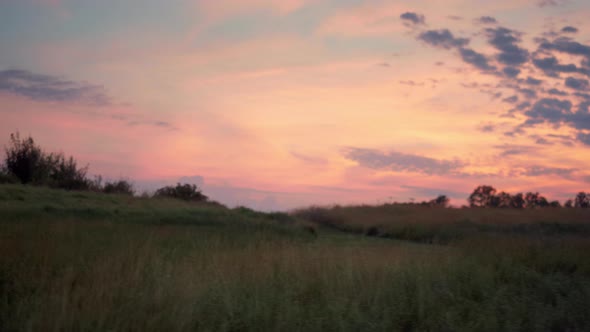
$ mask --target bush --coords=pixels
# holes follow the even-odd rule
[[[19,182],[18,178],[15,177],[11,174],[7,172],[1,167],[0,168],[0,184],[14,184]]]
[[[87,171],[88,167],[78,168],[77,163],[72,157],[66,158],[61,154],[51,154],[50,157],[49,179],[46,183],[52,187],[54,187],[69,190],[88,190],[90,187],[90,181],[87,177]]]
[[[11,134],[9,147],[5,148],[5,170],[8,175],[17,179],[17,181],[23,184],[48,185],[48,186],[70,190],[88,190],[91,186],[91,181],[87,179],[87,167],[79,168],[76,161],[71,157],[67,158],[62,154],[45,153],[34,141],[31,136],[22,140],[18,132],[15,134]]]
[[[167,197],[189,201],[207,201],[208,197],[202,194],[196,185],[192,184],[183,184],[177,183],[177,186],[167,186],[159,189],[155,192],[154,197]]]
[[[11,134],[9,147],[5,148],[5,168],[7,172],[17,178],[23,184],[43,182],[43,180],[48,178],[50,158],[44,154],[40,147],[35,144],[34,140],[30,137],[22,140],[18,132],[15,134]]]
[[[117,180],[119,181],[111,182],[106,182],[102,190],[104,193],[111,194],[117,194],[130,195],[130,196],[134,195],[135,190],[134,190],[133,186],[129,181],[123,180]]]

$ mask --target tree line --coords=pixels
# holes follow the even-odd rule
[[[520,209],[525,208],[550,207],[554,207],[558,208],[562,206],[560,202],[556,200],[550,201],[538,192],[532,192],[512,194],[503,191],[499,192],[493,187],[488,185],[477,186],[468,198],[469,206],[472,207],[509,208],[515,208]],[[590,208],[590,193],[580,192],[572,199],[568,199],[563,205],[563,207],[570,208]]]

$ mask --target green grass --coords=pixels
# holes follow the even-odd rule
[[[0,331],[590,331],[590,248],[585,211],[553,210],[549,213],[529,211],[409,209],[397,206],[319,209],[312,214],[266,214],[243,208],[229,209],[216,205],[62,191],[3,184],[0,188]],[[450,233],[445,241],[426,241],[427,236],[394,235],[394,229],[421,229],[430,234]],[[377,227],[376,237],[364,235],[370,227]]]

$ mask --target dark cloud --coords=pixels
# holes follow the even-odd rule
[[[567,0],[540,0],[536,3],[540,7],[546,7],[561,6],[567,3],[569,1]]]
[[[482,132],[486,132],[486,133],[490,132],[494,132],[495,130],[495,126],[492,124],[487,124],[479,127],[479,130]]]
[[[570,114],[571,116],[572,103],[568,100],[562,100],[554,98],[543,98],[535,103],[525,114],[529,119],[524,123],[527,125],[533,125],[547,122],[555,124],[559,124],[565,121]]]
[[[484,35],[489,43],[498,51],[495,55],[477,52],[469,47],[470,39],[457,37],[447,29],[425,31],[418,35],[417,39],[435,47],[457,51],[456,55],[464,62],[495,78],[497,83],[484,86],[480,84],[462,84],[468,88],[474,88],[506,103],[512,104],[511,109],[499,116],[517,119],[524,116],[522,123],[505,132],[506,136],[524,135],[528,128],[541,124],[550,124],[555,129],[565,125],[576,131],[571,138],[554,142],[570,146],[577,140],[590,146],[590,92],[590,80],[582,78],[581,74],[590,78],[590,46],[564,36],[579,31],[575,26],[565,26],[558,32],[553,31],[533,40],[539,45],[535,51],[522,47],[522,33],[505,27],[493,26],[484,29]],[[478,23],[494,24],[497,20],[484,16],[474,20]],[[506,149],[501,153],[505,156],[517,154],[524,150],[515,148]],[[537,144],[544,145],[552,143],[543,137],[530,137]],[[558,53],[569,55],[574,59],[561,64]],[[495,129],[492,125],[488,127],[477,127],[481,131],[488,132]],[[543,5],[559,5],[562,1],[545,1]],[[562,85],[572,90],[571,93],[561,90]],[[565,75],[563,85],[556,81]]]
[[[461,168],[465,166],[463,162],[455,160],[442,160],[410,154],[408,154],[392,151],[394,152],[385,153],[377,150],[361,148],[347,148],[343,153],[345,157],[356,162],[361,166],[373,169],[388,169],[396,171],[417,172],[428,174],[444,175],[457,173]]]
[[[498,50],[500,51],[496,58],[500,63],[511,66],[518,66],[528,61],[529,57],[529,52],[525,49],[521,48],[517,45],[520,41],[520,34],[515,31],[502,27],[496,28],[488,28],[486,31],[488,38],[488,42]]]
[[[492,100],[495,100],[502,97],[502,92],[500,92],[493,90],[479,89],[479,92],[484,93],[488,95],[489,95]]]
[[[411,22],[411,23],[416,25],[425,24],[425,17],[422,15],[412,12],[407,12],[400,15],[401,19],[407,22]]]
[[[544,81],[528,76],[525,82],[525,83],[529,85],[535,85],[535,86],[539,85]]]
[[[106,106],[112,104],[112,100],[105,92],[103,87],[80,82],[69,81],[59,77],[48,75],[34,73],[24,70],[4,70],[0,72],[0,92],[4,92],[22,96],[37,101],[66,102],[73,102],[96,106]]]
[[[565,81],[565,85],[570,88],[572,89],[584,91],[589,89],[589,81],[584,79],[577,79],[573,77],[567,77]]]
[[[462,20],[463,18],[463,17],[456,15],[450,15],[446,17],[452,20],[459,21],[457,20]]]
[[[476,19],[475,20],[476,23],[485,24],[496,24],[498,23],[496,19],[494,17],[488,16],[482,16]]]
[[[590,100],[588,100],[583,102],[578,105],[578,113],[586,113],[590,112]]]
[[[576,139],[586,145],[589,145],[590,147],[590,134],[580,132],[582,133],[578,133],[576,138],[578,138]]]
[[[580,103],[577,107],[577,111],[573,113],[573,105],[571,101],[567,100],[562,100],[554,98],[543,98],[537,102],[524,113],[527,118],[523,125],[526,126],[532,126],[544,123],[548,123],[558,127],[562,125],[567,125],[578,130],[590,130],[590,114],[589,110],[590,106],[590,101]],[[582,135],[583,136],[578,136],[578,139],[586,137]],[[570,138],[566,136],[566,140],[569,142]]]
[[[570,26],[566,26],[561,29],[561,32],[566,33],[577,33],[578,31],[579,30],[575,27]]]
[[[524,102],[517,105],[516,109],[519,110],[523,110],[528,108],[532,105],[531,104],[530,102]]]
[[[527,166],[525,171],[522,174],[522,175],[534,177],[535,176],[539,176],[554,175],[567,178],[571,176],[575,172],[579,169],[572,168],[560,168],[548,167],[537,165]]]
[[[435,47],[439,47],[447,49],[456,48],[460,48],[465,46],[469,43],[469,39],[461,38],[455,38],[451,32],[447,29],[443,29],[441,30],[429,30],[422,33],[418,36],[418,39],[423,41],[430,45]]]
[[[587,105],[585,110],[580,110],[577,112],[570,115],[569,115],[568,119],[567,119],[570,125],[579,130],[590,130],[590,114],[587,109]]]
[[[496,70],[495,68],[489,64],[488,59],[484,55],[473,50],[469,48],[459,48],[459,52],[463,61],[472,65],[484,71]]]
[[[552,50],[573,55],[578,55],[583,56],[590,59],[590,46],[582,44],[578,42],[574,41],[569,38],[565,37],[557,38],[553,42],[545,41],[541,43],[540,48],[546,50]]]
[[[540,69],[547,75],[553,77],[557,77],[561,73],[578,73],[589,74],[590,72],[584,68],[580,68],[573,64],[569,64],[565,65],[559,63],[556,57],[551,56],[551,57],[533,59],[534,66]]]
[[[508,97],[503,99],[502,101],[508,103],[514,103],[518,102],[518,96],[514,95],[510,97]]]
[[[540,137],[535,140],[536,145],[537,144],[542,145],[552,145],[552,143],[546,139],[542,137]]]
[[[566,92],[559,90],[555,88],[552,88],[547,91],[550,95],[563,96],[567,96],[570,95]]]
[[[535,147],[520,145],[508,144],[504,144],[502,145],[498,145],[494,146],[494,148],[500,150],[500,156],[503,157],[513,156],[514,155],[529,154],[536,150],[536,148]]]
[[[517,91],[524,95],[527,98],[533,99],[537,97],[537,93],[535,90],[527,88],[517,88]]]
[[[139,126],[149,126],[167,129],[174,131],[179,129],[171,123],[166,121],[147,121],[137,120],[135,121],[131,121],[127,122],[127,125],[132,127]]]
[[[520,69],[513,67],[506,67],[503,69],[503,73],[508,77],[512,78],[517,77],[520,73],[521,72]]]

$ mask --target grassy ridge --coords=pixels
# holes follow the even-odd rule
[[[472,208],[456,209],[398,204],[386,204],[378,206],[358,206],[312,207],[296,211],[294,215],[325,227],[350,233],[428,243],[446,243],[489,235],[554,236],[562,235],[581,236],[585,237],[590,236],[590,209],[539,208],[535,209],[512,209]]]
[[[484,209],[463,211],[455,218],[444,214],[463,210],[386,211],[381,208],[337,208],[338,218],[330,217],[345,230],[361,228],[358,233],[337,231],[324,222],[313,235],[302,226],[309,222],[283,214],[264,214],[245,209],[228,209],[221,206],[88,193],[67,192],[17,186],[0,186],[0,331],[13,331],[338,331],[584,331],[590,329],[590,248],[586,233],[577,231],[540,233],[526,228],[519,233],[475,230],[443,245],[418,243],[363,235],[371,226],[383,233],[401,225],[449,225],[467,219],[476,224],[496,225]],[[567,221],[564,225],[585,225],[582,216],[566,215],[548,219],[531,211],[522,211],[503,222],[512,225]]]

